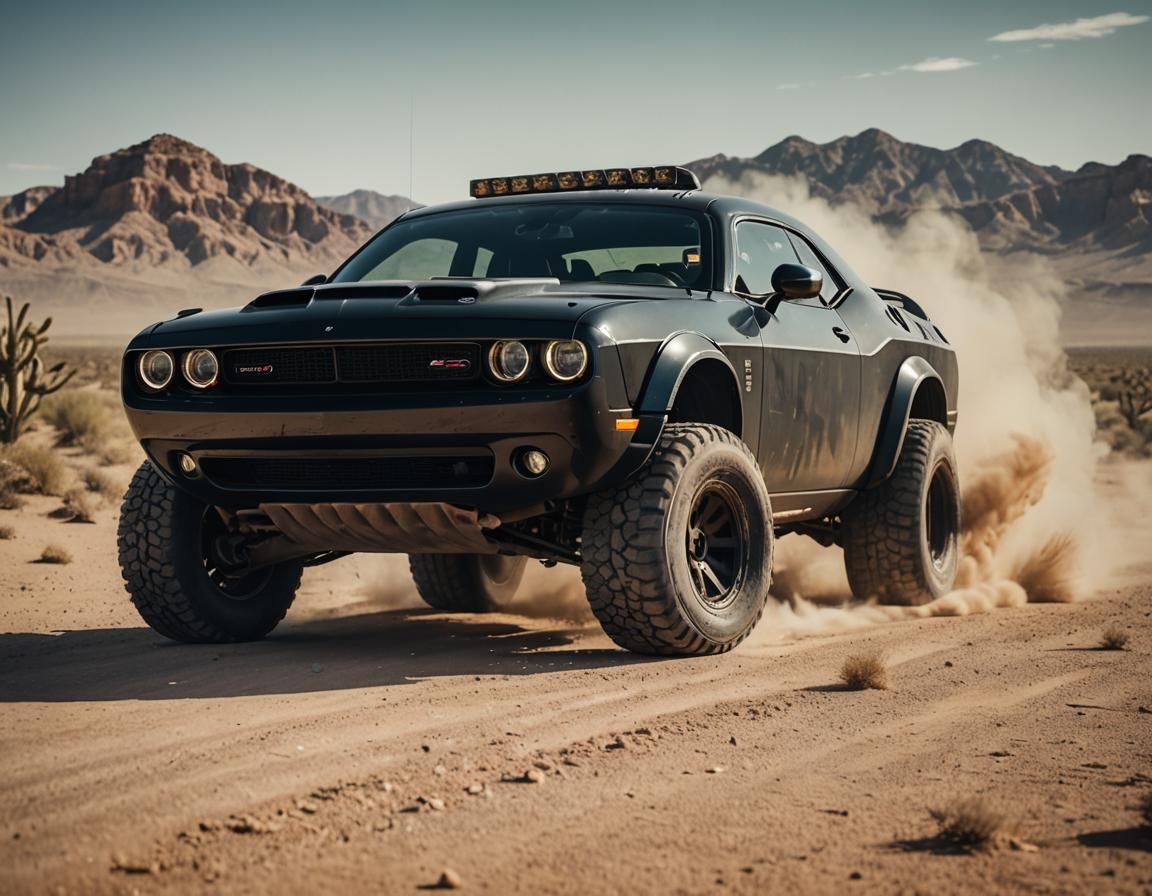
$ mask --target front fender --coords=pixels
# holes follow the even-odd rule
[[[658,351],[645,379],[635,411],[639,424],[627,452],[613,472],[613,477],[626,478],[646,463],[660,437],[680,386],[689,370],[696,364],[706,359],[718,360],[731,372],[734,388],[739,389],[739,381],[729,360],[714,342],[695,332],[681,332],[668,338]]]
[[[893,472],[901,451],[911,412],[918,391],[929,381],[934,381],[944,391],[943,380],[929,362],[917,355],[906,359],[898,370],[886,405],[884,418],[879,431],[872,461],[865,476],[864,488],[871,488],[886,480]]]

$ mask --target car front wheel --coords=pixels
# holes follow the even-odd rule
[[[756,461],[738,436],[720,427],[700,424],[668,425],[649,463],[623,486],[592,495],[585,512],[582,537],[582,572],[591,608],[607,634],[621,647],[640,653],[679,656],[714,654],[730,650],[748,635],[764,611],[771,579],[773,532],[769,496]]]

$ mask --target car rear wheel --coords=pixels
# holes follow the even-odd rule
[[[123,500],[118,532],[119,563],[127,591],[144,621],[161,635],[177,641],[193,643],[219,643],[258,640],[271,631],[285,615],[294,598],[301,579],[302,564],[290,561],[250,571],[236,564],[227,547],[227,530],[217,511],[181,491],[162,477],[148,461],[135,474]]]
[[[947,594],[954,586],[959,563],[960,499],[951,435],[941,423],[914,419],[909,425],[894,472],[885,482],[860,494],[843,515],[843,539],[847,576],[855,598],[904,605],[921,605]]]
[[[479,613],[499,610],[509,604],[517,591],[525,570],[527,558],[492,554],[414,554],[409,556],[410,570],[420,596],[432,608],[446,612],[462,612]]]
[[[607,634],[621,647],[640,653],[679,656],[714,654],[732,649],[749,634],[765,609],[771,578],[773,531],[769,496],[756,461],[738,436],[720,427],[700,424],[668,425],[650,462],[623,486],[591,496],[585,514],[582,537],[582,572],[591,608]]]

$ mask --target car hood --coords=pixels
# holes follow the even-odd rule
[[[564,338],[573,335],[577,321],[588,312],[611,304],[701,296],[707,293],[672,288],[596,283],[561,283],[554,279],[491,280],[454,278],[419,282],[381,282],[312,286],[264,293],[242,308],[187,314],[158,324],[139,334],[132,347],[242,344],[311,341],[356,341],[372,339],[473,339],[515,337]]]

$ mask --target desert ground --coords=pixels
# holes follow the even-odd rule
[[[442,616],[419,606],[401,557],[353,557],[306,573],[303,589],[286,621],[263,643],[222,646],[173,645],[146,628],[126,599],[115,561],[116,496],[138,459],[117,428],[77,432],[75,402],[40,421],[26,440],[62,463],[51,488],[25,487],[0,510],[0,888],[4,893],[413,892],[442,886],[487,893],[660,892],[1149,893],[1152,881],[1152,630],[1152,526],[1129,500],[1132,481],[1152,482],[1144,439],[1126,435],[1115,459],[1100,466],[1097,490],[1134,546],[1096,583],[1088,600],[991,609],[975,602],[929,618],[886,618],[874,608],[807,602],[772,609],[747,643],[724,657],[673,661],[642,658],[616,649],[587,615],[573,571],[538,569],[516,614]],[[59,349],[82,371],[75,384],[87,406],[107,402],[116,362],[83,346]],[[846,659],[880,655],[888,687],[851,690],[840,681]],[[975,817],[963,828],[983,843],[959,843],[937,816],[966,809]],[[1110,351],[1080,359],[1107,380],[1111,365],[1145,364]]]

